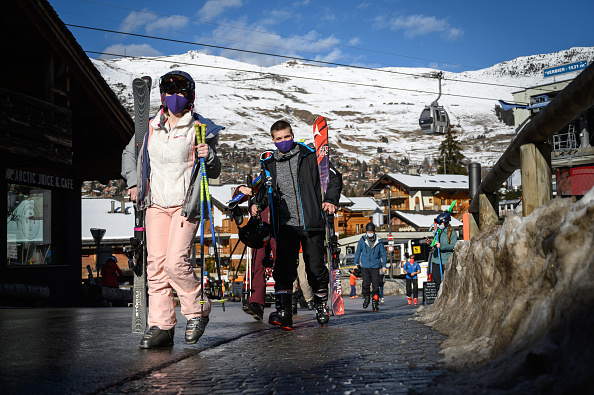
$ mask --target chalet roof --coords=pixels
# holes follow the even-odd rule
[[[380,207],[377,203],[374,198],[368,197],[350,197],[349,199],[353,204],[349,207],[345,209],[353,212],[374,211]]]
[[[0,29],[4,37],[12,37],[1,42],[0,47],[5,54],[18,54],[11,61],[3,63],[3,77],[0,81],[0,85],[8,92],[13,91],[71,113],[71,123],[72,135],[68,142],[72,165],[76,178],[83,180],[104,180],[121,178],[120,174],[121,152],[134,133],[134,125],[132,119],[115,94],[47,0],[10,0],[3,3],[3,11],[0,15]],[[69,78],[69,108],[47,102],[48,89],[51,92],[50,80],[58,67],[65,67],[57,71]],[[39,166],[44,166],[48,158],[34,158]],[[27,79],[15,79],[14,76],[27,75]]]
[[[405,211],[393,210],[392,212],[394,215],[408,224],[418,229],[428,229],[434,222],[435,217],[443,211]],[[463,223],[460,221],[453,217],[451,217],[451,224],[453,228],[457,227]]]
[[[464,175],[412,175],[393,173],[387,173],[383,175],[365,191],[364,195],[369,195],[380,191],[385,188],[388,184],[393,183],[399,184],[410,190],[469,190],[468,176]]]

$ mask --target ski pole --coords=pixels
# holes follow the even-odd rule
[[[203,281],[205,265],[204,242],[204,227],[205,223],[204,212],[204,203],[202,199],[203,193],[203,189],[202,180],[201,178],[199,187],[200,205],[200,216],[201,220],[200,227],[200,235],[201,257],[200,256],[201,264],[201,302],[200,300],[201,308],[201,312],[203,315],[204,297],[204,281]],[[197,122],[194,124],[196,134],[197,142],[200,143],[200,135],[199,126]],[[203,162],[203,158],[201,158],[200,168],[202,168]]]
[[[220,268],[220,262],[218,254],[218,250],[216,244],[216,237],[213,218],[211,214],[211,209],[212,209],[209,190],[208,179],[206,172],[205,158],[200,158],[201,184],[201,199],[203,196],[206,201],[211,230],[212,244],[214,248],[215,256],[215,265],[217,270],[218,280],[218,293],[217,298],[223,302],[223,311],[224,309],[224,302],[222,292],[222,282]],[[205,143],[206,124],[202,124],[198,127],[195,123],[195,128],[200,137],[198,140],[199,143]],[[201,208],[203,211],[204,207],[202,204]]]

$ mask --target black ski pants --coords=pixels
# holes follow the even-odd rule
[[[439,290],[442,280],[441,272],[439,263],[432,263],[432,272],[431,270],[433,280],[436,284],[437,288],[437,290]],[[443,264],[442,265],[442,270],[445,268]]]
[[[418,298],[418,280],[416,279],[406,278],[406,293],[408,297],[411,297],[411,292],[413,298],[416,299]]]
[[[329,277],[328,269],[325,263],[325,236],[324,231],[309,232],[292,226],[281,226],[277,235],[277,243],[275,264],[273,272],[273,277],[275,281],[275,293],[292,293],[293,283],[297,277],[298,256],[301,247],[303,251],[303,255],[308,281],[314,293],[322,295],[328,293]]]
[[[362,281],[362,294],[365,298],[370,295],[370,287],[371,289],[371,296],[379,295],[380,279],[380,268],[367,268],[361,267]]]

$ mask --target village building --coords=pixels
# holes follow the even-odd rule
[[[0,43],[2,53],[15,55],[11,62],[3,62],[3,72],[0,77],[0,172],[4,177],[0,193],[7,201],[6,230],[0,234],[3,239],[0,266],[0,298],[52,305],[79,305],[81,298],[81,187],[84,180],[107,180],[120,178],[120,164],[121,152],[134,133],[133,121],[114,93],[70,32],[46,0],[5,2],[0,17],[4,40]]]

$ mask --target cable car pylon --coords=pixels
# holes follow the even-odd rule
[[[424,110],[423,110],[419,119],[419,124],[423,133],[428,135],[433,134],[446,134],[450,127],[449,117],[443,106],[438,105],[438,101],[441,96],[441,80],[443,77],[443,72],[439,72],[433,76],[439,80],[439,95],[429,106],[425,106]]]

